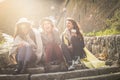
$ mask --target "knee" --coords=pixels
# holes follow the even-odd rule
[[[23,45],[24,50],[25,49],[32,49],[32,46],[30,44],[26,43]]]
[[[61,43],[61,48],[66,48],[67,46],[67,45],[63,43],[62,45]]]
[[[71,41],[77,41],[78,38],[76,36],[72,36],[71,39]]]
[[[26,49],[31,49],[33,47],[28,44],[24,44],[23,46],[18,48],[18,51],[22,52],[20,51],[26,51]]]
[[[32,46],[28,43],[26,43],[22,46],[25,47],[30,47]]]

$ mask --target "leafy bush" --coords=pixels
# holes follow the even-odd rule
[[[106,25],[110,27],[109,28],[101,30],[102,31],[92,32],[84,34],[86,36],[98,36],[111,35],[115,35],[120,34],[120,9],[117,9],[114,13],[114,14],[111,19],[107,19],[106,21]]]

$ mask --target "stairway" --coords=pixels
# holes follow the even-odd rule
[[[8,69],[9,70],[2,70],[1,68],[0,73],[0,80],[120,80],[120,67],[110,67],[95,69],[88,69],[76,70],[72,71],[60,72],[48,73],[44,73],[44,69],[42,67],[38,68],[30,68],[27,70],[29,71],[24,74],[20,74],[14,75],[12,74],[12,70]]]

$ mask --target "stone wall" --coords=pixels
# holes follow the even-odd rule
[[[6,49],[0,49],[0,68],[8,66],[10,62],[8,50]]]
[[[110,36],[104,36],[100,37],[96,36],[97,37],[85,37],[85,39],[84,37],[86,46],[93,54],[97,54],[104,53],[108,55],[107,59],[113,60],[114,61],[118,60],[120,52],[120,35],[112,35]]]

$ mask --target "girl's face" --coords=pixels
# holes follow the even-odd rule
[[[71,21],[66,21],[66,26],[68,30],[69,30],[73,29],[73,25]]]
[[[48,33],[52,32],[53,26],[52,27],[51,22],[47,21],[44,21],[43,23],[43,27],[44,31]]]
[[[29,24],[25,24],[23,23],[19,25],[20,29],[21,29],[21,33],[26,34],[28,33],[30,29],[30,25]]]

